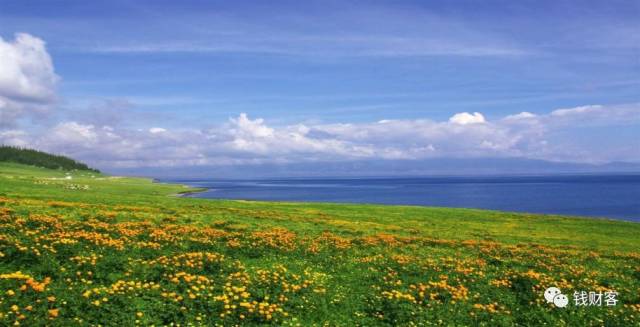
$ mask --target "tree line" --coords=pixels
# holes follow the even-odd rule
[[[99,173],[99,170],[91,168],[85,164],[64,156],[51,154],[44,152],[25,148],[10,146],[0,145],[0,162],[11,162],[29,165],[51,169],[74,170],[84,170]]]

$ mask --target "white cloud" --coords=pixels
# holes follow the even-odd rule
[[[510,120],[514,121],[521,120],[527,120],[532,119],[537,117],[538,116],[534,114],[529,112],[522,112],[517,114],[511,115],[509,115],[504,118],[504,120]]]
[[[234,131],[234,133],[241,137],[260,138],[266,138],[273,137],[274,130],[264,125],[263,119],[250,120],[245,113],[241,113],[237,119],[230,119],[231,123],[237,127]]]
[[[215,130],[213,135],[208,135],[209,139],[228,140],[221,145],[240,152],[270,157],[281,155],[286,160],[288,156],[302,156],[308,154],[324,154],[346,156],[357,156],[362,155],[363,149],[356,147],[348,148],[343,141],[336,139],[320,139],[309,136],[311,129],[304,125],[287,126],[279,129],[268,127],[261,118],[252,120],[243,112],[237,119],[231,119],[226,131]]]
[[[37,134],[28,134],[18,131],[0,133],[0,142],[32,146],[49,151],[66,154],[102,167],[135,166],[228,165],[255,163],[269,163],[397,159],[422,159],[442,157],[515,157],[577,161],[607,161],[607,155],[594,146],[567,143],[554,137],[558,132],[591,124],[627,124],[640,113],[640,103],[611,106],[588,106],[596,109],[568,108],[558,116],[557,110],[547,114],[519,113],[488,122],[481,113],[458,113],[447,121],[419,120],[385,120],[368,123],[339,123],[331,124],[313,123],[273,126],[262,119],[250,117],[243,113],[223,124],[207,129],[185,128],[181,129],[157,127],[134,129],[121,125],[98,125],[71,121],[63,122]],[[638,151],[612,151],[606,153],[616,153],[616,160],[640,160]]]
[[[167,130],[163,128],[157,127],[153,127],[149,129],[149,132],[153,134],[157,134],[165,132],[167,132]]]
[[[28,139],[28,135],[25,131],[19,130],[8,130],[4,131],[0,131],[0,144],[4,144],[14,146],[19,146],[23,147],[29,145]]]
[[[23,33],[17,33],[13,41],[6,41],[0,37],[0,127],[10,125],[17,119],[26,113],[41,113],[47,110],[47,106],[55,99],[55,87],[59,77],[55,74],[51,58],[46,50],[44,41],[36,37]]]
[[[0,95],[6,98],[13,99],[24,99],[38,101],[46,101],[54,96],[54,87],[58,79],[54,72],[53,64],[50,57],[45,48],[45,43],[40,39],[24,33],[17,33],[13,42],[8,42],[0,38],[0,71]]]
[[[518,133],[505,126],[485,124],[472,124],[462,128],[457,124],[427,120],[390,120],[383,123],[293,125],[276,127],[268,126],[263,119],[252,119],[245,113],[225,124],[208,130],[170,130],[154,128],[147,130],[136,130],[71,122],[60,123],[45,135],[34,138],[30,142],[46,150],[74,155],[81,159],[107,166],[183,165],[282,162],[339,161],[359,159],[416,159],[449,156],[498,155],[511,155],[521,153]],[[159,138],[151,130],[162,133],[163,137]]]
[[[630,104],[608,105],[591,105],[559,109],[553,111],[545,117],[548,124],[569,125],[578,123],[588,125],[628,124],[640,122],[640,103],[628,103]]]
[[[596,113],[602,110],[603,106],[599,105],[590,105],[586,106],[582,106],[573,108],[565,109],[558,109],[551,112],[551,116],[557,116],[561,117],[563,116],[578,115],[582,115]]]
[[[54,142],[64,145],[76,145],[88,147],[92,145],[97,140],[98,136],[96,129],[93,125],[84,125],[74,122],[66,122],[56,125],[52,130],[49,139]]]
[[[475,112],[471,114],[467,112],[462,112],[464,113],[458,113],[452,116],[449,120],[449,122],[462,125],[470,124],[485,123],[486,121],[484,117],[481,113],[477,112]]]

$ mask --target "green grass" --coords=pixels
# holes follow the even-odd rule
[[[36,282],[51,278],[44,291],[20,290],[26,279],[0,278],[0,324],[19,322],[29,325],[113,325],[191,323],[198,325],[268,324],[281,325],[489,325],[630,325],[640,319],[640,224],[622,221],[514,213],[483,210],[397,206],[209,200],[180,197],[174,195],[195,190],[179,185],[163,184],[140,178],[116,178],[85,171],[63,172],[0,162],[0,275],[20,271]],[[541,291],[550,286],[559,286],[572,301],[573,291],[617,290],[619,302],[615,307],[578,307],[556,308],[545,302]],[[234,287],[245,287],[248,297],[236,299],[223,297]],[[178,278],[178,284],[170,281],[179,274],[199,277],[202,284]],[[135,283],[132,289],[118,290],[118,281]],[[273,307],[260,313],[260,305]],[[99,257],[92,263],[83,262],[94,256]]]

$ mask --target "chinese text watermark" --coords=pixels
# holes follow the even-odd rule
[[[576,307],[583,306],[616,306],[618,302],[618,292],[614,291],[597,292],[591,291],[584,291],[582,290],[573,292],[573,303]],[[567,295],[563,294],[559,288],[555,287],[550,287],[545,290],[544,295],[545,298],[548,303],[552,303],[559,308],[563,308],[569,305],[569,299]]]

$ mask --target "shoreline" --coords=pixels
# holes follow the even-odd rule
[[[173,185],[180,185],[185,188],[187,188],[186,190],[178,192],[178,193],[169,194],[169,196],[176,197],[187,197],[188,195],[205,192],[209,189],[205,188],[196,188],[186,185],[182,184],[171,184]],[[172,183],[162,183],[165,184],[170,184]]]
[[[318,205],[333,205],[356,206],[371,206],[417,208],[450,209],[460,210],[483,211],[498,213],[521,215],[528,215],[550,217],[557,217],[571,219],[606,221],[640,224],[640,220],[635,220],[601,216],[572,215],[553,213],[546,213],[522,211],[514,211],[495,209],[472,207],[462,207],[446,206],[430,205],[408,204],[394,204],[363,202],[341,202],[302,200],[268,200],[260,199],[205,197],[189,197],[192,195],[204,192],[209,189],[204,189],[179,193],[168,195],[173,197],[197,199],[217,201],[230,201],[249,202],[273,204]]]
[[[297,199],[293,198],[287,199],[271,199],[251,198],[242,197],[241,193],[238,197],[220,197],[198,196],[198,195],[215,188],[199,187],[194,187],[180,183],[167,183],[190,188],[174,194],[171,196],[198,199],[230,201],[245,201],[271,203],[319,204],[342,205],[363,205],[401,207],[445,208],[458,209],[490,211],[514,214],[568,217],[580,219],[605,220],[636,223],[640,223],[640,216],[617,217],[594,213],[595,214],[588,214],[555,212],[551,210],[545,212],[526,210],[515,210],[511,208],[504,208],[473,206],[460,206],[438,203],[391,203],[364,201],[332,199],[323,199],[319,200],[309,199]]]
[[[208,190],[209,189],[203,188],[196,188],[198,189],[191,190],[187,190],[172,194],[168,195],[170,196],[177,197],[186,197],[192,194],[195,194],[204,192]]]
[[[207,188],[200,188],[194,187],[184,184],[179,183],[163,182],[159,180],[156,178],[146,178],[148,179],[154,184],[160,184],[181,186],[186,189],[186,190],[175,193],[169,194],[166,196],[173,197],[185,197],[191,194],[199,193],[204,192],[208,190]],[[127,178],[126,176],[116,176],[118,177],[122,177]]]

